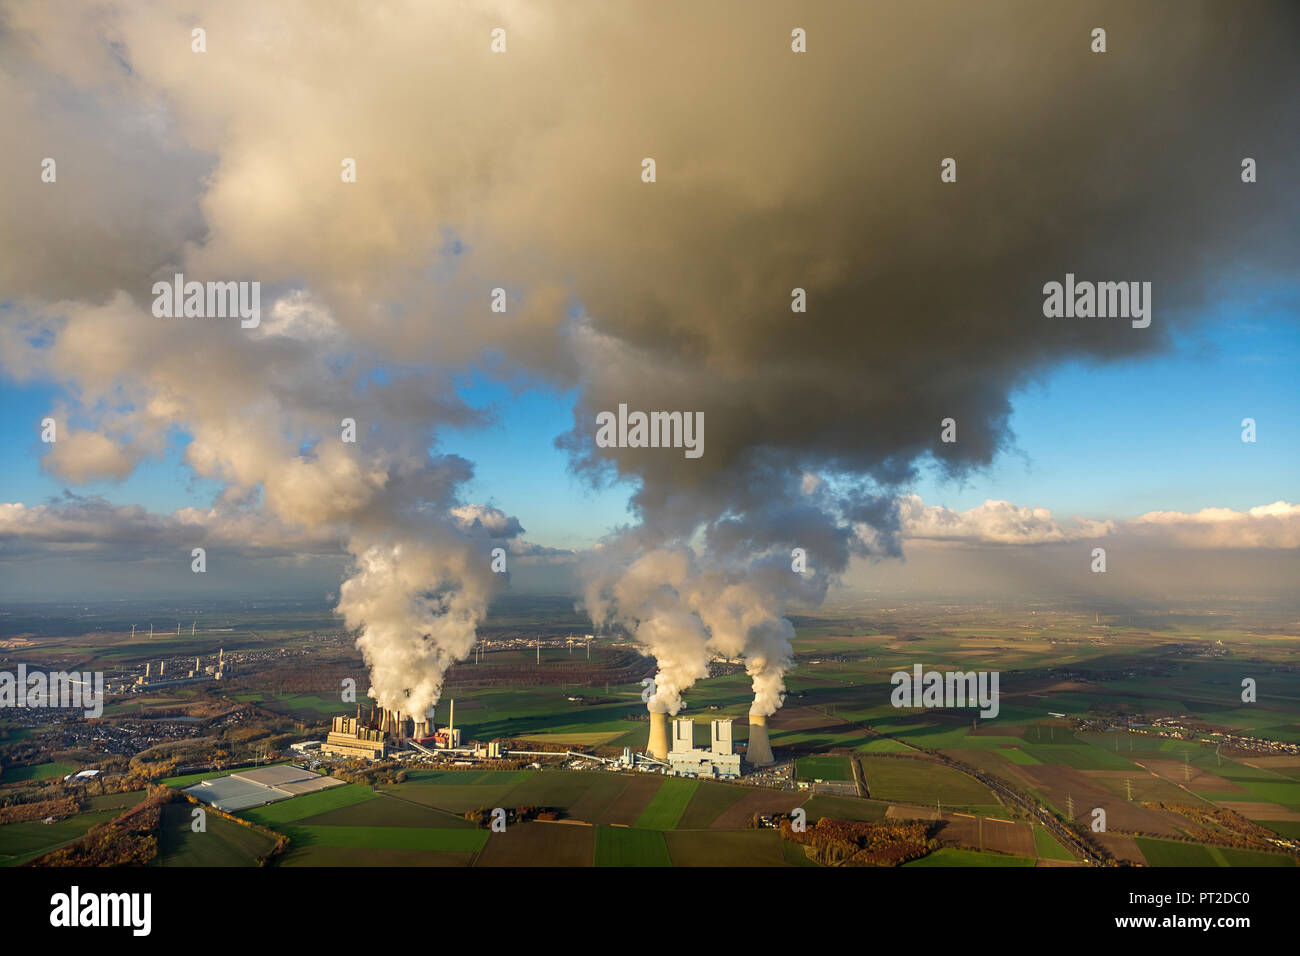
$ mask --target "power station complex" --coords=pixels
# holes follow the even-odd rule
[[[696,749],[694,745],[694,721],[689,718],[674,718],[671,746],[669,742],[667,713],[651,712],[649,737],[646,750],[648,756],[665,763],[672,772],[690,776],[740,777],[740,755],[733,752],[732,719],[716,719],[711,722],[711,744],[708,750]],[[751,713],[749,717],[749,741],[746,757],[752,766],[769,766],[775,763],[769,740],[765,716]]]
[[[372,709],[364,719],[359,706],[355,717],[341,716],[333,718],[326,740],[319,745],[321,752],[339,757],[381,760],[398,751],[420,751],[432,757],[439,752],[448,757],[463,755],[491,759],[509,755],[518,756],[580,757],[604,762],[614,770],[623,767],[658,768],[675,775],[703,778],[732,779],[741,777],[741,755],[734,750],[732,718],[713,719],[710,728],[710,743],[707,749],[695,747],[693,718],[674,718],[670,743],[667,712],[650,712],[649,737],[644,757],[625,748],[623,757],[612,759],[590,754],[536,753],[529,751],[502,751],[500,741],[463,747],[461,731],[454,726],[454,701],[450,702],[447,727],[438,728],[432,712],[420,720],[396,710]],[[749,714],[749,741],[745,759],[753,767],[767,767],[775,763],[768,735],[765,715]]]
[[[344,757],[363,757],[369,759],[383,759],[393,749],[409,746],[419,749],[451,750],[461,748],[461,730],[454,728],[454,701],[451,701],[448,726],[438,731],[432,716],[418,720],[399,711],[385,709],[371,710],[369,717],[363,721],[359,706],[356,717],[333,717],[330,731],[321,747],[322,752]]]

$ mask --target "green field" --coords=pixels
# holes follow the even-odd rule
[[[1044,859],[1068,861],[1076,859],[1048,830],[1040,826],[1035,826],[1033,830],[1035,849],[1039,857]]]
[[[964,774],[936,762],[913,759],[864,756],[860,758],[866,778],[869,797],[874,799],[925,806],[933,806],[940,801],[944,807],[963,807],[979,809],[996,808],[1000,805],[992,793],[979,782]]]
[[[78,768],[72,765],[54,762],[48,762],[36,765],[21,767],[5,767],[0,773],[0,783],[24,782],[62,777],[75,772]]]
[[[376,794],[370,787],[356,784],[346,784],[329,789],[306,794],[268,805],[240,812],[239,816],[278,831],[282,825],[361,802],[375,799]]]
[[[164,809],[159,842],[159,855],[152,865],[171,867],[198,866],[240,867],[257,865],[257,858],[266,855],[275,845],[274,839],[249,827],[231,821],[212,813],[206,814],[206,832],[194,832],[192,827],[194,807],[186,802],[169,804]]]
[[[628,866],[667,867],[673,864],[663,834],[656,830],[621,827],[601,826],[597,828],[595,850],[595,866]]]
[[[94,825],[114,819],[121,814],[119,810],[110,809],[80,814],[48,825],[39,821],[20,822],[0,825],[0,866],[14,866],[41,855],[84,836]]]
[[[99,795],[90,798],[91,810],[97,810],[116,809],[121,810],[134,806],[143,800],[146,795],[146,791],[140,790],[130,792]]]
[[[656,830],[670,830],[675,828],[682,817],[700,782],[692,779],[666,778],[636,822],[637,827]]]
[[[823,795],[811,796],[804,805],[809,822],[815,822],[824,817],[871,822],[885,820],[889,804],[857,798]]]
[[[746,794],[746,789],[738,786],[701,781],[698,787],[677,824],[680,829],[702,829],[708,827],[721,813],[741,800]]]
[[[1151,867],[1209,867],[1217,865],[1208,848],[1199,844],[1185,843],[1142,837],[1136,837],[1135,842]]]
[[[796,760],[796,775],[798,780],[806,781],[821,780],[838,781],[853,780],[853,774],[848,757],[824,756],[822,757],[803,757]]]
[[[1140,851],[1152,867],[1201,867],[1270,866],[1287,867],[1295,865],[1295,861],[1287,856],[1256,851],[1139,837],[1135,840]]]
[[[304,826],[290,825],[280,828],[291,839],[291,846],[298,847],[318,846],[388,850],[452,851],[477,851],[487,842],[488,832],[482,829],[363,826]]]
[[[293,821],[298,826],[414,827],[418,828],[439,827],[463,829],[472,829],[475,825],[459,814],[419,803],[411,802],[394,793],[378,792],[375,800],[367,800],[328,810]]]

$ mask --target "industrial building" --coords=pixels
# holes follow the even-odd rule
[[[701,776],[740,777],[740,756],[733,753],[732,723],[730,719],[712,721],[712,742],[709,750],[695,750],[693,743],[693,722],[686,718],[676,718],[670,748],[667,713],[651,711],[649,736],[645,753],[648,758],[668,764],[671,771]],[[746,762],[755,767],[772,766],[775,762],[768,734],[766,715],[749,713],[749,740],[746,752]]]
[[[388,754],[387,734],[378,728],[368,726],[358,717],[333,717],[330,731],[320,749],[322,753],[351,758],[361,757],[369,759],[381,759]]]
[[[356,717],[337,717],[333,719],[330,732],[321,747],[323,753],[347,757],[363,757],[369,759],[383,759],[394,749],[411,746],[421,749],[459,749],[461,745],[461,731],[454,727],[454,701],[451,701],[448,727],[438,729],[432,716],[417,720],[399,711],[386,709],[372,710],[368,718],[362,719],[359,706]]]
[[[674,719],[672,745],[667,757],[671,772],[682,775],[697,777],[736,778],[740,776],[740,755],[733,752],[732,719],[720,719],[711,721],[711,744],[708,750],[695,749],[694,744],[694,721],[689,718]]]
[[[187,788],[185,792],[224,811],[233,812],[280,801],[296,796],[342,785],[344,781],[288,765],[278,765],[244,770],[224,776],[207,779]]]

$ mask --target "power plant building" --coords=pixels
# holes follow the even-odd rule
[[[321,747],[321,752],[349,758],[381,759],[387,755],[388,749],[387,740],[388,736],[387,731],[365,725],[360,718],[342,716],[333,718],[330,732]]]
[[[735,778],[740,776],[740,755],[733,752],[732,723],[731,719],[720,719],[711,721],[711,744],[709,750],[695,749],[693,721],[689,718],[678,718],[673,721],[672,743],[667,758],[671,772],[686,776],[720,778]]]
[[[448,727],[438,728],[432,718],[417,719],[396,710],[384,709],[372,710],[368,719],[362,719],[359,707],[356,717],[337,717],[333,719],[330,732],[321,748],[322,752],[350,758],[382,759],[395,749],[402,749],[413,743],[441,749],[459,749],[462,741],[461,732],[449,721]],[[454,702],[450,713],[454,721]]]

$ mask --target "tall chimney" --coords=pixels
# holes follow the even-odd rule
[[[451,699],[449,703],[449,711],[448,734],[450,735],[454,727],[454,699]]]
[[[659,712],[651,711],[649,737],[646,752],[649,756],[666,761],[669,747],[668,734],[668,717],[666,712]]]
[[[767,725],[767,719],[765,715],[751,713],[749,715],[749,737],[747,751],[747,759],[753,766],[769,766],[775,763],[770,743]]]

